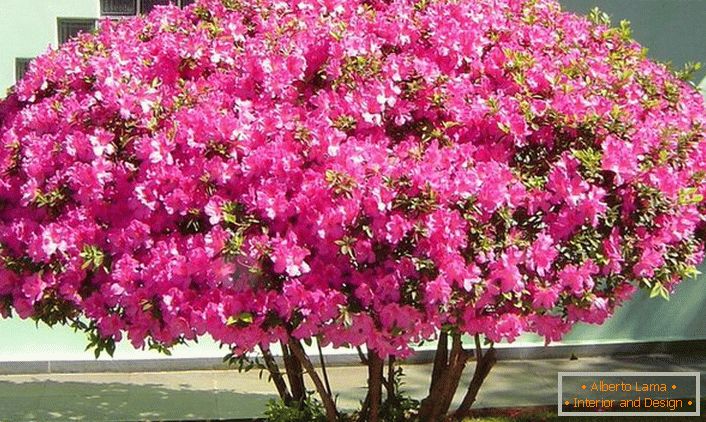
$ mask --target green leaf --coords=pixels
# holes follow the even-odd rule
[[[688,205],[697,204],[703,201],[704,199],[703,195],[698,193],[697,188],[693,187],[687,187],[689,188],[684,188],[679,191],[679,205]]]
[[[357,121],[353,116],[347,115],[339,115],[333,122],[332,126],[337,129],[343,132],[350,132],[354,131],[357,125]]]
[[[254,317],[250,312],[244,312],[238,315],[228,317],[226,324],[228,326],[238,326],[242,327],[247,326],[253,323]]]
[[[225,244],[222,252],[224,256],[228,259],[232,259],[240,255],[242,250],[242,247],[245,241],[245,237],[241,230],[236,231],[238,232],[232,234]]]
[[[632,35],[632,31],[630,22],[627,20],[622,20],[621,19],[619,28],[621,36],[626,41],[630,39]]]
[[[687,62],[682,69],[674,72],[676,77],[683,81],[687,81],[691,80],[694,75],[702,68],[702,64],[698,62]]]
[[[79,256],[83,259],[82,269],[87,269],[96,270],[103,267],[106,261],[106,256],[104,252],[99,248],[93,245],[84,245],[83,249]]]
[[[670,293],[665,286],[660,289],[660,296],[664,299],[668,301],[670,300]]]
[[[594,7],[589,13],[587,17],[593,23],[597,25],[601,25],[610,26],[611,22],[610,16],[601,10],[597,7]]]
[[[106,345],[106,351],[109,355],[109,356],[113,357],[115,351],[116,345],[114,341],[108,341]]]
[[[656,282],[652,287],[650,293],[650,298],[654,298],[658,296],[659,296],[668,301],[670,300],[670,293],[668,289],[660,282]]]
[[[348,198],[352,197],[352,194],[357,186],[357,183],[353,177],[348,174],[331,169],[325,171],[325,179],[329,187],[336,196],[343,196]]]
[[[39,208],[47,208],[51,210],[56,210],[68,201],[69,197],[67,188],[63,187],[59,187],[47,193],[44,193],[38,190],[32,202]]]
[[[572,152],[575,158],[578,159],[581,164],[584,176],[589,179],[595,178],[600,174],[602,167],[601,168],[602,152],[592,147],[588,147],[584,149],[573,150]]]
[[[657,297],[660,293],[660,289],[662,285],[659,281],[652,286],[650,293],[650,298],[652,298]]]
[[[702,274],[695,266],[691,265],[684,270],[683,277],[686,278],[695,278],[699,275]]]

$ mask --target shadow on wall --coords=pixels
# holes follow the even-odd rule
[[[616,311],[614,316],[600,326],[587,325],[583,324],[575,326],[573,330],[565,337],[564,342],[590,342],[594,340],[608,340],[661,341],[706,339],[706,285],[706,279],[703,275],[696,279],[685,280],[679,285],[669,301],[659,298],[649,298],[649,293],[644,291],[637,293],[632,300],[626,303]],[[706,271],[706,266],[701,266],[701,272]]]
[[[634,342],[662,342],[686,340],[706,340],[706,269],[706,261],[698,269],[703,273],[695,279],[683,280],[672,294],[669,302],[661,298],[650,298],[648,292],[643,290],[636,293],[634,297],[616,310],[613,316],[601,325],[577,324],[562,340],[562,344],[596,344]],[[516,345],[543,344],[544,339],[534,334],[524,334],[517,341]],[[706,350],[701,352],[706,354]]]
[[[595,6],[610,15],[614,25],[625,19],[630,20],[634,38],[649,49],[648,56],[661,61],[671,61],[676,68],[688,62],[706,62],[706,0],[559,0],[565,10],[586,14]],[[618,309],[613,317],[602,326],[578,325],[565,338],[565,342],[582,342],[596,340],[630,340],[645,341],[706,339],[706,274],[693,281],[687,279],[679,286],[669,302],[659,299],[650,299],[645,291],[638,293],[635,298]],[[706,65],[693,77],[696,83],[703,78],[700,87],[706,97]],[[701,272],[706,272],[706,265],[702,265]]]
[[[670,61],[678,68],[689,62],[706,62],[706,0],[559,0],[565,10],[586,14],[596,6],[610,15],[614,26],[624,19],[631,21],[634,38],[644,46],[649,47],[649,57],[662,61]],[[706,74],[706,68],[702,68],[694,77],[694,81],[698,83]]]

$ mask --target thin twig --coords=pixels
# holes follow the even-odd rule
[[[396,396],[397,392],[395,390],[395,357],[390,355],[388,363],[388,377],[387,382],[383,381],[388,392],[388,400],[393,400]]]
[[[361,348],[360,346],[356,346],[356,348],[357,352],[362,364],[365,365],[369,364],[368,363],[368,360]]]
[[[480,340],[480,336],[479,334],[475,334],[474,339],[475,339],[476,355],[476,359],[479,360],[483,358],[483,353],[481,344]]]
[[[316,341],[321,365],[322,369],[323,376],[326,389],[329,395],[333,397],[332,392],[329,381],[325,360],[320,342],[317,336]]]
[[[268,371],[276,387],[280,397],[285,404],[289,405],[292,401],[292,397],[288,389],[281,372],[270,350],[260,347]]]
[[[327,422],[336,422],[338,416],[335,403],[330,394],[328,394],[324,385],[299,341],[292,338],[290,338],[289,344],[290,350],[308,374],[315,386],[318,393],[322,400],[326,413]]]

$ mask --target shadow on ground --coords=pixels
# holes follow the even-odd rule
[[[265,377],[253,372],[239,373],[235,371],[187,371],[181,372],[127,373],[102,373],[14,375],[0,377],[0,422],[55,421],[78,421],[103,422],[107,421],[204,420],[235,420],[261,417],[268,400],[276,398],[274,388]],[[529,406],[555,406],[557,398],[557,372],[702,372],[706,372],[706,354],[704,350],[695,350],[691,353],[670,355],[662,354],[603,357],[582,357],[577,359],[501,360],[490,374],[479,394],[475,408],[515,408]],[[365,394],[368,373],[362,366],[328,368],[332,389],[336,395],[340,410],[351,410],[358,407]],[[403,365],[405,374],[403,390],[412,397],[421,398],[428,394],[431,365]],[[470,379],[474,364],[470,361],[455,400],[455,405],[459,403]],[[706,377],[701,376],[701,391],[706,393]]]
[[[188,384],[181,385],[182,389],[170,388],[157,384],[97,383],[43,381],[39,380],[35,382],[0,382],[0,422],[37,421],[119,421],[214,420],[250,418],[261,414],[268,400],[276,398],[274,395],[237,393],[229,391],[199,390],[191,389]]]

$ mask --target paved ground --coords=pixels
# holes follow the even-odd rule
[[[266,374],[261,380],[256,372],[241,375],[235,371],[192,371],[188,372],[20,375],[0,376],[0,422],[27,421],[65,421],[74,420],[91,421],[196,420],[245,418],[259,416],[267,400],[273,398],[274,387],[268,383]],[[695,355],[658,355],[600,358],[582,358],[578,360],[546,360],[502,361],[494,368],[479,397],[478,407],[495,407],[552,404],[556,402],[557,371],[701,371],[701,391],[706,393],[706,352]],[[365,371],[357,366],[329,368],[333,389],[339,392],[338,402],[344,407],[355,407],[362,394],[365,383]],[[410,365],[405,367],[407,391],[418,397],[425,395],[430,365]]]

